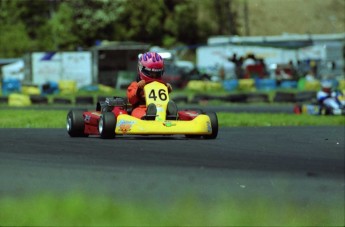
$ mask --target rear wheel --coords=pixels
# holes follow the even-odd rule
[[[204,135],[203,137],[206,139],[215,139],[217,137],[218,133],[218,119],[216,113],[212,112],[208,113],[205,114],[208,116],[209,116],[212,130],[212,133],[209,135]]]
[[[101,116],[99,120],[99,124],[98,127],[101,138],[106,139],[111,139],[115,137],[115,133],[116,121],[115,115],[111,112],[104,112]]]
[[[68,134],[72,137],[87,137],[88,135],[84,133],[85,126],[84,121],[84,119],[83,115],[84,111],[80,110],[72,110],[67,114],[66,125]]]

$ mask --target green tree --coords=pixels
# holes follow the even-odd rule
[[[170,1],[171,2],[166,1],[167,7],[166,19],[164,26],[165,32],[163,42],[162,44],[165,46],[170,46],[184,44],[191,44],[197,42],[198,40],[197,34],[198,28],[196,21],[197,17],[197,12],[195,9],[197,1],[174,1],[176,2]]]
[[[120,40],[125,40],[138,41],[155,44],[161,44],[161,40],[164,32],[163,28],[165,7],[162,0],[153,0],[147,1],[139,0],[128,0],[123,4],[124,10],[121,15],[117,22],[118,23],[117,27],[121,33],[118,33],[121,35]]]
[[[74,50],[79,46],[87,48],[93,46],[97,40],[136,41],[167,47],[173,47],[177,45],[193,45],[205,42],[210,35],[232,35],[237,34],[236,14],[232,10],[232,0],[113,0],[37,0],[33,1],[15,0],[2,0],[0,13],[1,51],[0,56],[13,56],[22,54],[28,51],[64,50]]]
[[[88,0],[87,3],[83,0],[76,0],[72,1],[65,1],[73,10],[73,16],[72,20],[74,24],[73,27],[73,31],[80,41],[82,45],[86,46],[90,46],[94,45],[96,40],[111,39],[116,32],[118,32],[114,30],[114,24],[117,23],[119,15],[123,10],[123,5],[124,1],[120,0],[115,1],[109,0]]]
[[[74,50],[82,40],[76,35],[74,31],[73,10],[67,3],[61,3],[59,6],[57,11],[53,14],[51,18],[48,22],[42,29],[42,36],[45,40],[45,44],[46,48],[49,47],[53,50]]]
[[[17,6],[20,1],[16,0],[12,1],[0,1],[0,36],[0,57],[5,58],[9,58],[21,56],[23,52],[30,51],[34,43],[30,38],[25,24],[21,20],[20,16],[24,8]]]

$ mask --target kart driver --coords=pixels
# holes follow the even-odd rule
[[[138,55],[137,80],[132,82],[127,89],[127,97],[129,102],[133,107],[131,115],[140,119],[154,120],[157,112],[156,106],[152,103],[146,107],[145,97],[143,89],[145,85],[151,82],[156,81],[166,84],[169,93],[172,92],[172,87],[169,83],[165,83],[162,78],[164,71],[164,61],[162,57],[158,53],[152,52],[146,52]],[[169,100],[167,108],[167,116],[176,116],[173,118],[177,119],[177,108],[175,103]]]
[[[340,98],[343,94],[339,91],[332,91],[332,82],[330,81],[323,81],[321,84],[321,90],[317,92],[317,100],[319,103],[321,105],[332,112],[330,113],[332,113],[336,115],[341,115],[342,113],[342,109],[344,109],[345,105],[345,100],[341,100]]]

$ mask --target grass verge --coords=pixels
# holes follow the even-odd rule
[[[95,195],[91,196],[81,193],[71,193],[63,196],[44,195],[21,198],[0,198],[0,225],[3,226],[154,226],[274,226],[341,226],[343,223],[343,217],[341,203],[332,205],[331,207],[315,206],[311,207],[291,202],[280,207],[278,207],[271,201],[260,198],[243,202],[239,199],[216,199],[211,203],[207,203],[192,196],[186,196],[172,202],[168,205],[150,201],[128,201],[124,202],[110,197]]]

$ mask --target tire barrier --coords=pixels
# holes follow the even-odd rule
[[[32,104],[48,104],[48,98],[44,96],[38,95],[30,95],[30,99]]]
[[[225,98],[226,97],[219,96],[215,96],[204,94],[199,94],[194,96],[190,103],[195,104],[199,104],[203,102],[214,101],[216,100],[221,101],[226,101]]]
[[[255,84],[255,80],[253,79],[239,79],[239,83],[238,90],[241,91],[246,91],[251,92],[256,90]]]
[[[64,98],[53,98],[53,103],[56,104],[72,104],[72,101],[70,99]]]
[[[28,95],[13,93],[14,94],[10,94],[8,98],[8,105],[10,106],[17,107],[21,107],[30,106],[32,104],[29,96]]]
[[[178,96],[171,98],[175,103],[188,103],[188,97],[186,96]]]
[[[21,91],[21,83],[19,79],[14,79],[15,78],[11,79],[3,79],[1,87],[2,93],[2,95],[7,96],[5,95],[10,95],[12,93],[20,93]]]
[[[338,89],[341,90],[345,90],[345,80],[340,80],[339,82]]]
[[[0,104],[7,103],[8,103],[8,97],[4,96],[6,97],[2,97],[1,95],[0,100]]]
[[[59,93],[59,89],[58,84],[59,83],[51,81],[49,82],[48,82],[42,85],[41,89],[42,95],[55,94]]]
[[[314,91],[301,91],[303,92],[299,92],[295,94],[295,102],[301,103],[308,102],[314,102],[316,99],[316,93],[318,92]]]
[[[186,87],[188,90],[201,92],[206,91],[216,91],[223,90],[223,84],[219,82],[210,81],[194,80],[190,80],[186,86]]]
[[[228,95],[223,99],[227,102],[239,103],[243,103],[247,102],[247,94],[232,94]]]
[[[298,82],[296,81],[284,80],[286,81],[282,81],[280,84],[280,88],[287,89],[292,89],[297,88],[298,84]]]
[[[79,105],[86,104],[93,104],[94,102],[94,98],[91,96],[79,96],[75,98],[75,104]]]
[[[29,95],[40,95],[41,93],[41,91],[39,87],[37,86],[23,85],[21,91],[22,94]]]
[[[255,85],[258,90],[263,91],[269,91],[274,90],[278,87],[277,86],[276,80],[272,79],[256,79],[255,81]]]
[[[73,94],[77,92],[77,82],[72,80],[71,81],[69,80],[62,80],[58,82],[58,87],[61,93],[64,94]]]
[[[290,103],[295,102],[295,95],[294,93],[286,92],[276,92],[276,93],[273,99],[273,102],[288,102]]]
[[[305,81],[304,86],[304,90],[309,91],[316,91],[320,90],[321,86],[321,85],[320,81],[316,80],[312,80],[314,81]]]
[[[256,94],[252,93],[253,94],[248,94],[247,97],[246,102],[249,103],[268,103],[270,102],[269,97],[267,94],[259,94],[261,93]]]
[[[233,91],[237,90],[237,89],[239,85],[238,80],[227,80],[223,82],[223,88],[227,91]]]
[[[192,98],[191,103],[194,104],[200,104],[198,103],[208,101],[210,100],[210,96],[205,94],[199,94],[197,95],[196,95]]]

